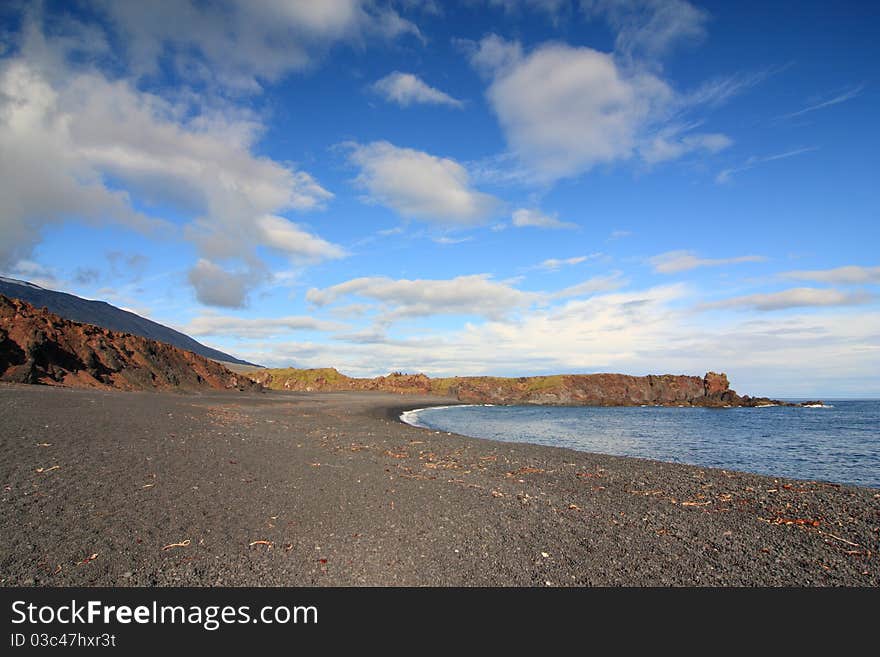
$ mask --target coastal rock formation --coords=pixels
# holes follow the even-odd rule
[[[334,368],[297,369],[292,367],[282,369],[263,369],[251,371],[247,373],[253,380],[267,388],[290,391],[307,392],[363,390],[373,391],[394,392],[405,394],[431,394],[435,392],[432,388],[432,380],[423,374],[410,375],[396,372],[388,375],[367,379],[352,378],[340,373]]]
[[[507,405],[537,404],[550,405],[634,406],[639,405],[688,406],[719,407],[742,406],[787,405],[770,399],[741,396],[731,389],[726,374],[709,372],[703,377],[680,375],[660,375],[634,376],[618,374],[559,375],[512,378],[496,377],[459,377],[431,379],[423,374],[414,375],[397,373],[370,379],[361,379],[349,377],[332,368],[312,369],[282,369],[263,369],[249,373],[256,381],[271,389],[309,392],[315,391],[367,390],[411,394],[433,394],[456,398],[464,403]]]
[[[704,377],[677,375],[650,375],[641,377],[619,374],[568,375],[511,379],[488,377],[472,377],[460,379],[455,391],[459,400],[470,403],[618,406],[649,405],[681,405],[714,406],[740,405],[740,398],[730,389],[725,375],[710,372]]]
[[[216,362],[191,352],[163,343],[126,333],[115,332],[97,326],[70,321],[20,300],[0,295],[0,381],[96,388],[134,390],[167,389],[225,389],[258,390],[261,386],[247,377],[235,374]]]
[[[705,394],[708,396],[721,395],[729,391],[729,383],[726,374],[722,373],[708,372],[705,376],[703,380]]]

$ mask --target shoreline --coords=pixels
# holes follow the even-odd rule
[[[403,417],[409,413],[418,413],[423,410],[440,408],[467,407],[494,407],[520,409],[546,408],[546,405],[530,404],[483,404],[459,402],[452,404],[431,404],[416,408],[400,407],[400,415],[396,419],[404,425],[436,432],[449,433],[476,440],[484,440],[509,444],[526,444],[550,448],[568,449],[577,452],[602,456],[639,459],[664,463],[685,465],[720,470],[734,471],[768,477],[787,478],[824,484],[861,487],[880,492],[880,483],[867,483],[806,476],[769,470],[765,471],[744,469],[740,467],[717,464],[702,464],[697,462],[678,460],[667,460],[657,456],[619,453],[541,442],[534,442],[530,440],[506,440],[489,436],[473,435],[425,425],[411,423]],[[661,408],[678,408],[708,410],[713,412],[741,408],[757,409],[776,408],[833,409],[833,404],[787,406],[773,405],[746,407],[704,407],[686,406],[672,407],[661,405],[623,406],[561,405],[554,405],[549,408],[565,408],[569,409],[588,408],[606,409]],[[836,401],[854,401],[840,399]]]
[[[643,459],[468,437],[411,426],[398,419],[402,411],[455,403],[454,399],[374,393],[203,393],[191,395],[62,389],[37,386],[0,386],[0,468],[5,512],[0,523],[0,586],[241,586],[360,585],[505,586],[666,585],[880,586],[880,494],[874,489],[774,477]]]

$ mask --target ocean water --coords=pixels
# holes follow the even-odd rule
[[[422,409],[404,413],[401,419],[417,426],[480,438],[554,446],[615,455],[640,457],[801,479],[860,485],[880,488],[880,400],[833,401],[820,408],[784,407],[711,409],[698,408],[634,407],[466,406],[456,406]]]

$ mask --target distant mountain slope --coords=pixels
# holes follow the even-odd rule
[[[71,321],[96,325],[113,331],[131,334],[166,343],[203,356],[210,359],[238,365],[258,366],[202,344],[187,335],[128,311],[122,310],[103,301],[86,300],[71,294],[50,290],[27,282],[0,276],[0,294],[13,298],[20,299],[38,308],[45,307],[51,312]]]
[[[261,386],[244,376],[235,374],[218,362],[168,344],[125,333],[113,331],[90,324],[74,322],[18,299],[13,299],[0,295],[0,381],[106,389],[139,390],[192,390],[215,389],[259,390]]]

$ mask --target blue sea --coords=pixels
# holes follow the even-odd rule
[[[880,400],[828,401],[823,407],[780,407],[710,409],[685,407],[560,407],[538,406],[456,406],[421,409],[404,413],[401,419],[417,426],[480,438],[563,447],[584,451],[646,458],[759,473],[774,476],[868,486],[880,488]]]

